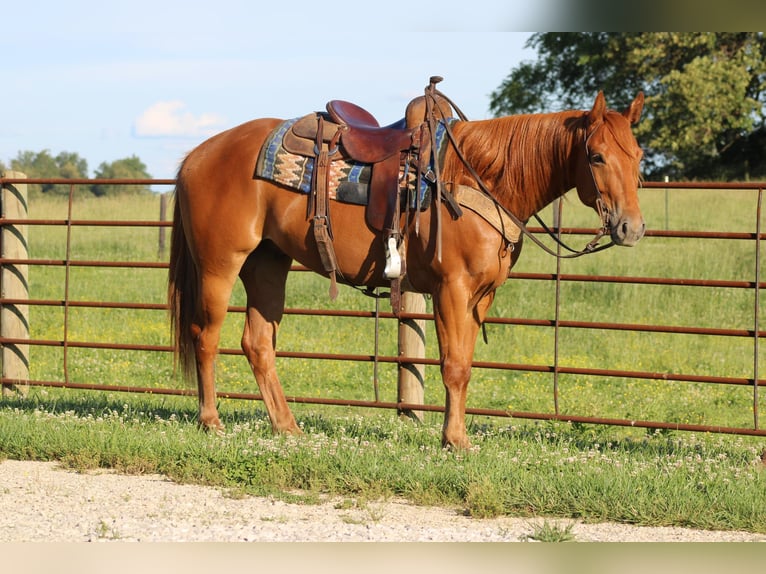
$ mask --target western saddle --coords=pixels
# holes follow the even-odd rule
[[[337,279],[338,267],[333,244],[333,236],[329,213],[329,169],[332,161],[349,160],[372,165],[365,217],[366,223],[383,237],[387,249],[384,276],[392,282],[391,291],[392,307],[397,313],[401,278],[406,271],[399,251],[402,235],[399,226],[402,188],[407,186],[407,177],[399,178],[413,166],[417,176],[415,181],[418,188],[422,177],[434,180],[430,168],[433,138],[432,133],[438,120],[452,117],[452,106],[448,99],[435,92],[432,86],[442,78],[433,77],[425,95],[412,100],[407,107],[404,118],[390,125],[381,127],[372,114],[355,104],[340,100],[332,100],[326,104],[326,113],[310,114],[298,120],[284,137],[283,146],[290,152],[314,158],[313,177],[307,215],[313,218],[313,230],[323,265],[331,280],[330,296],[333,300],[337,295]]]

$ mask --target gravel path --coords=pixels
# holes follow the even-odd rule
[[[450,509],[414,506],[397,500],[351,507],[336,500],[316,505],[300,505],[259,497],[231,498],[214,488],[176,484],[161,476],[127,476],[109,472],[81,474],[60,469],[56,463],[5,460],[0,465],[0,542],[46,541],[50,542],[103,541],[285,541],[290,542],[319,541],[523,541],[544,523],[541,519],[472,519]],[[568,520],[548,520],[548,524],[558,524],[561,529],[573,524],[572,533],[577,541],[766,541],[766,536],[742,532],[709,532],[670,527],[637,527],[607,523],[591,524]]]

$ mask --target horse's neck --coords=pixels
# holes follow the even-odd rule
[[[583,115],[574,111],[561,113],[524,115],[472,122],[460,122],[456,127],[456,138],[465,156],[497,201],[524,221],[572,188],[575,180],[574,158],[581,135],[579,118]],[[452,158],[452,162],[445,161],[445,181],[460,179],[457,183],[475,184],[467,169]]]

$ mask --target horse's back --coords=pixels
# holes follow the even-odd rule
[[[249,167],[253,168],[262,144],[268,135],[282,120],[270,118],[252,120],[215,135],[200,144],[189,153],[184,160],[179,171],[179,176],[186,183],[202,180],[206,177],[226,177],[225,183],[231,181],[227,178],[246,173],[250,179],[253,174],[253,169],[247,170],[242,168]]]

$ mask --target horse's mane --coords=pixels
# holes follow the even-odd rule
[[[494,119],[455,123],[453,130],[458,146],[497,200],[520,217],[526,219],[573,185],[573,174],[569,173],[567,162],[572,153],[575,143],[584,141],[586,112],[568,111],[558,113],[517,115]],[[456,153],[452,150],[444,156],[443,181],[476,186],[474,179]]]

